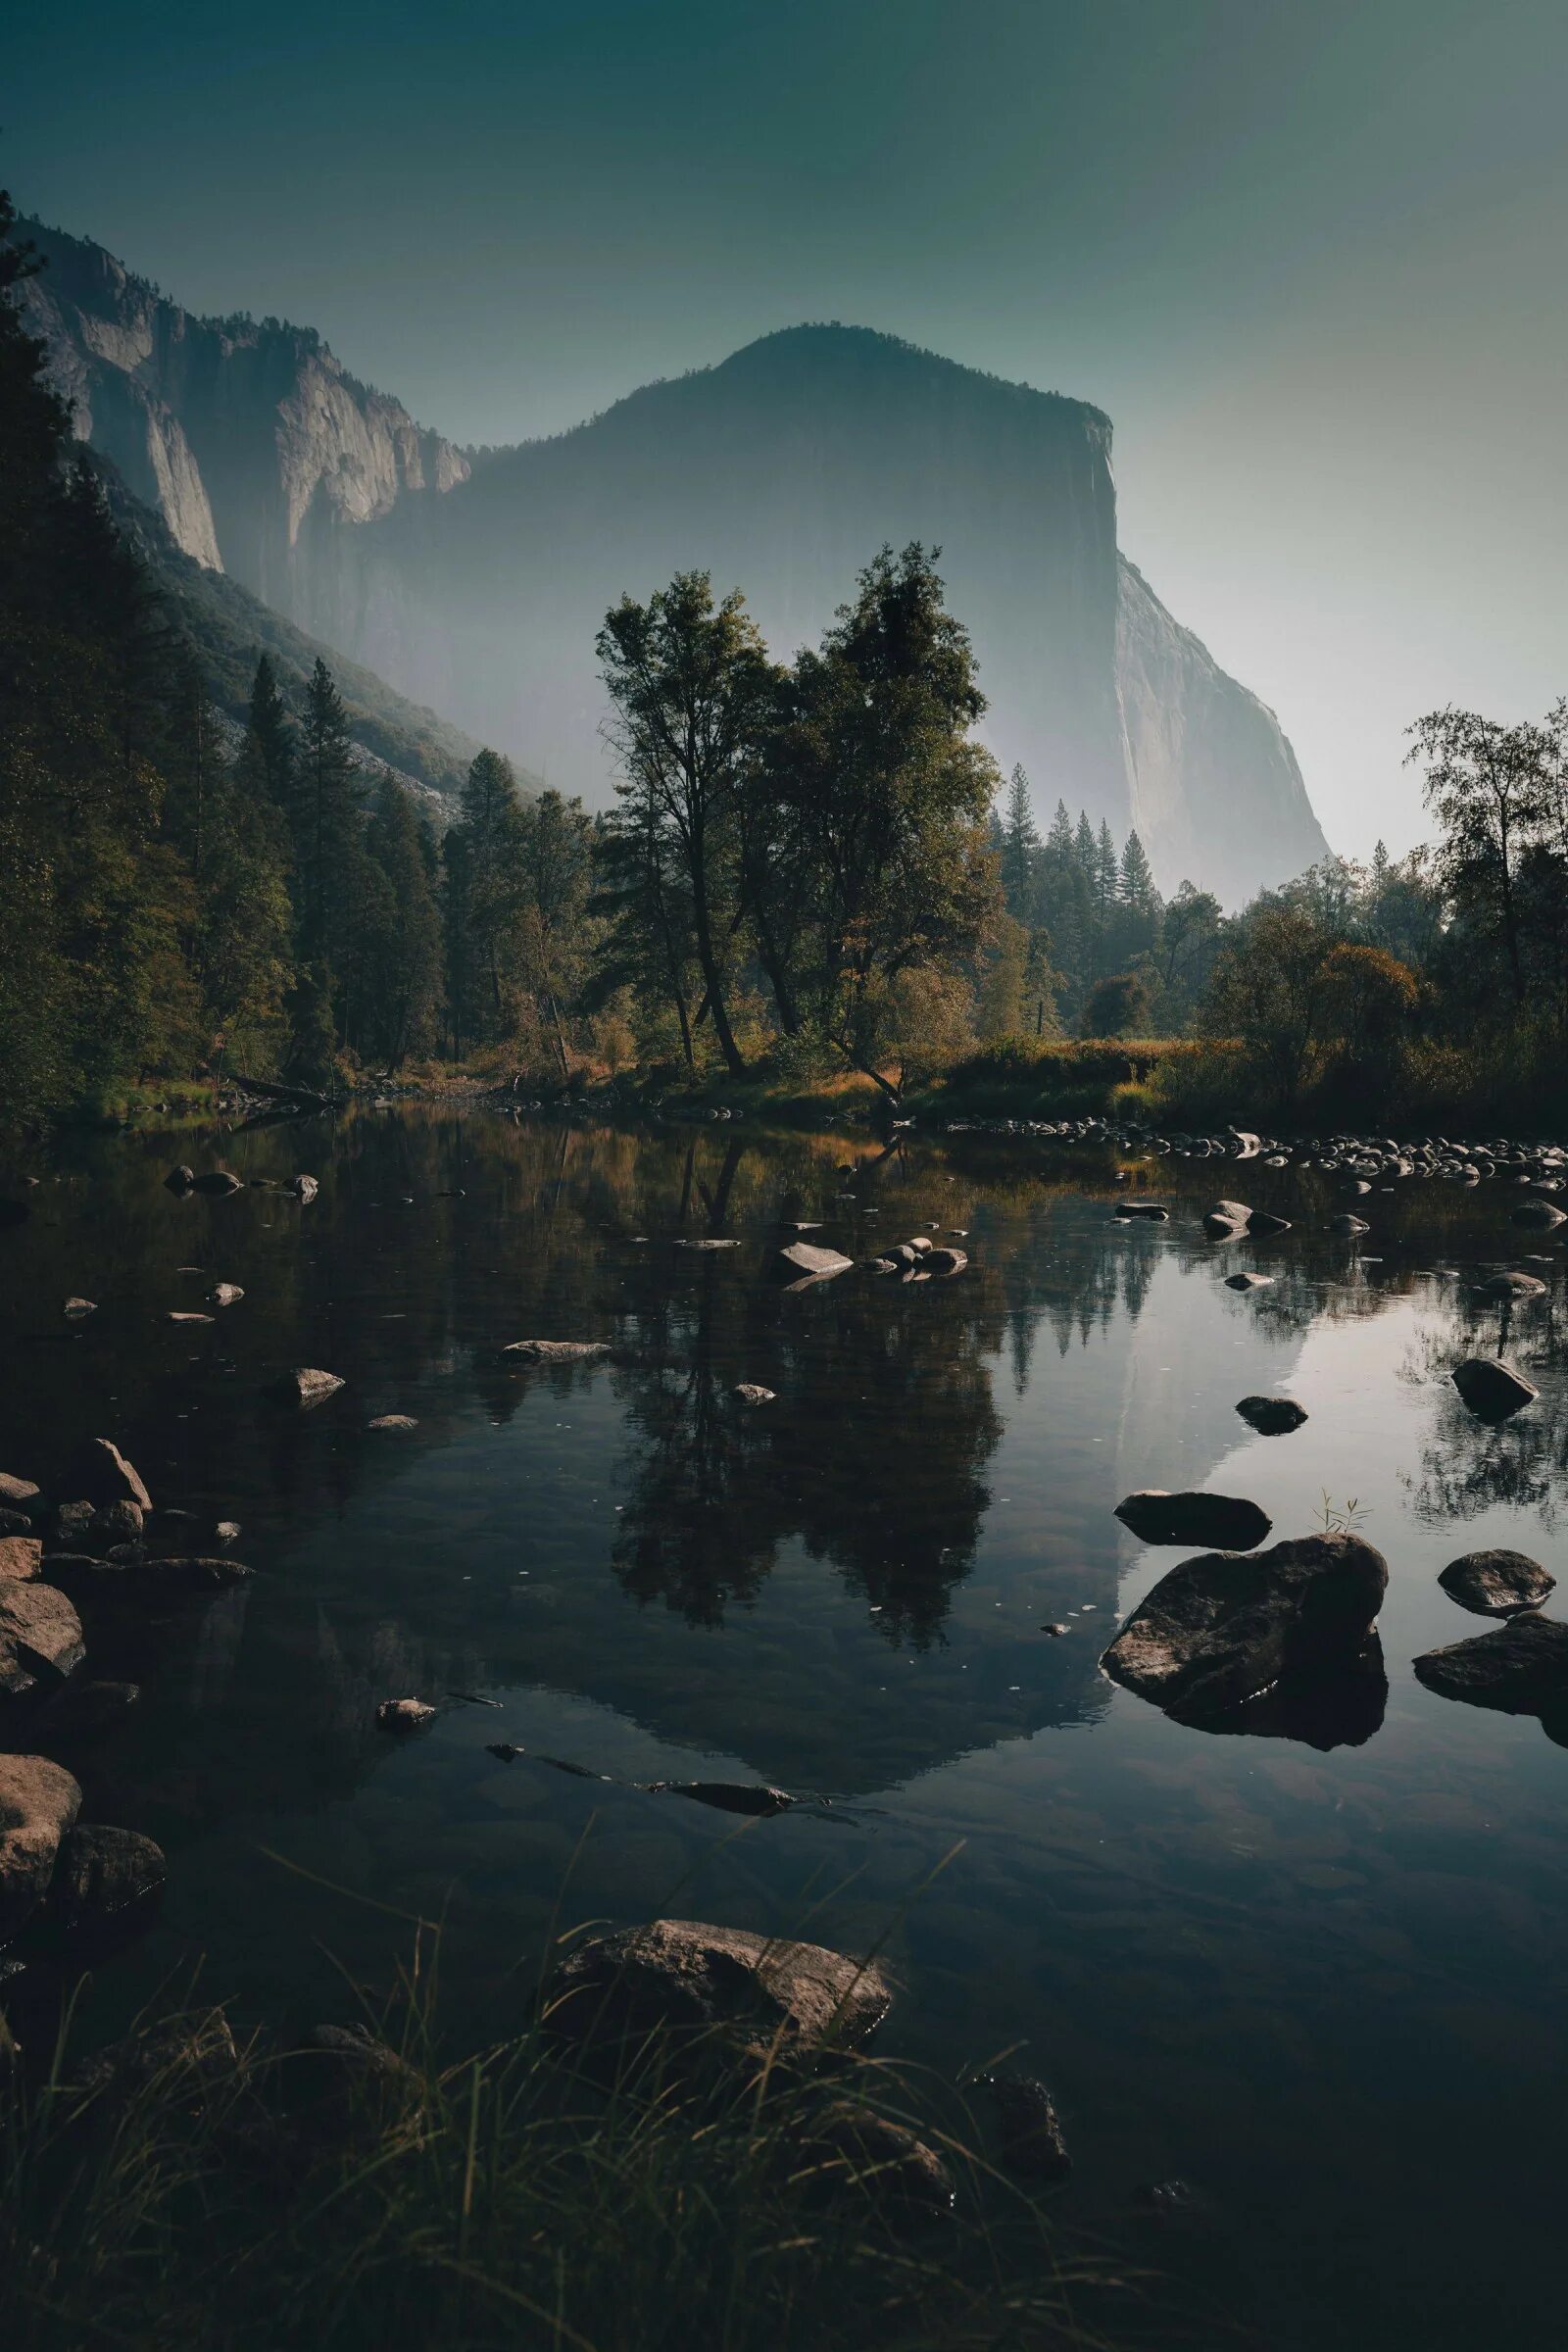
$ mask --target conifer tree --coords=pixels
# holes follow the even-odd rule
[[[1001,874],[1008,913],[1026,925],[1032,920],[1035,903],[1036,863],[1041,846],[1032,813],[1032,799],[1028,777],[1021,764],[1014,764],[1009,780],[1004,815],[1001,829]]]
[[[302,956],[329,972],[345,953],[356,880],[353,861],[362,820],[361,795],[346,715],[338,689],[323,660],[318,657],[307,690],[298,760],[294,767],[293,810]]]

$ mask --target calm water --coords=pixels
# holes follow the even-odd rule
[[[1358,1249],[1324,1235],[1333,1180],[1175,1160],[1141,1170],[1171,1223],[1113,1223],[1113,1162],[1042,1145],[766,1136],[736,1125],[652,1132],[397,1110],[213,1139],[102,1140],[42,1162],[31,1222],[0,1237],[0,1466],[45,1480],[80,1434],[113,1434],[163,1503],[240,1521],[252,1585],[95,1642],[93,1668],[142,1682],[141,1711],[74,1764],[95,1814],[155,1835],[172,1864],[162,1916],[98,1984],[102,2016],[204,1960],[204,1986],[257,2016],[343,2015],[342,1969],[380,1984],[410,1938],[399,1913],[440,1917],[465,2018],[516,2018],[553,1917],[639,1920],[665,1910],[855,1946],[887,1931],[905,1990],[883,2045],[953,2072],[1014,2044],[1054,2088],[1077,2162],[1063,2213],[1166,2272],[1270,2346],[1559,2343],[1567,1755],[1537,1723],[1451,1704],[1413,1682],[1413,1654],[1486,1629],[1446,1599],[1436,1573],[1460,1550],[1507,1544],[1554,1565],[1568,1467],[1560,1248],[1508,1227],[1508,1193],[1410,1183],[1355,1203],[1373,1227]],[[1354,1495],[1389,1565],[1386,1715],[1357,1745],[1177,1728],[1097,1671],[1115,1622],[1178,1557],[1127,1538],[1111,1506],[1138,1486],[1209,1486],[1257,1498],[1286,1536]],[[1465,1282],[1545,1250],[1552,1295],[1514,1315],[1507,1350],[1544,1388],[1540,1405],[1500,1432],[1470,1419],[1444,1376],[1458,1355],[1498,1338]],[[967,1274],[911,1286],[858,1272],[795,1295],[761,1279],[781,1219],[809,1219],[857,1257],[912,1233],[966,1233]],[[760,1778],[834,1803],[757,1823],[485,1752],[500,1738],[627,1780]],[[176,1200],[160,1182],[175,1157],[255,1176],[319,1175],[310,1208],[263,1191]],[[1280,1240],[1212,1249],[1196,1220],[1217,1191],[1296,1218]],[[427,1735],[397,1744],[370,1728],[377,1698],[455,1690],[499,1698],[499,1711],[451,1700]],[[495,1349],[536,1336],[613,1340],[613,1362],[566,1371],[503,1370]],[[305,1362],[348,1381],[322,1409],[289,1419],[259,1397],[266,1378]],[[1290,1438],[1253,1437],[1234,1403],[1279,1386],[1312,1416]],[[247,1293],[208,1330],[161,1323],[220,1279]],[[1138,2218],[1139,2187],[1178,2177],[1196,2192],[1186,2216]],[[742,1378],[776,1389],[777,1404],[747,1414],[726,1394]],[[1221,1278],[1252,1265],[1278,1279],[1248,1297]],[[366,1432],[386,1411],[418,1418],[406,1438]],[[59,1311],[78,1292],[101,1302],[85,1326]]]

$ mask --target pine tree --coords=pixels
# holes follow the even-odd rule
[[[241,753],[241,774],[281,808],[291,808],[296,749],[294,733],[270,657],[264,652],[259,659],[251,693],[246,739]]]
[[[367,830],[366,847],[377,878],[362,908],[361,1032],[365,1047],[383,1057],[390,1075],[408,1056],[426,1051],[433,1039],[440,1002],[441,928],[425,847],[426,834],[408,793],[389,775],[382,779]]]
[[[362,817],[361,797],[346,715],[336,685],[324,662],[318,656],[308,688],[292,795],[302,956],[330,971],[345,954],[355,887],[352,854],[357,846]]]
[[[465,922],[456,980],[460,1004],[459,1023],[470,1039],[500,1039],[515,1026],[523,827],[514,772],[507,759],[487,749],[475,758],[463,787],[461,828]]]
[[[1152,871],[1137,831],[1129,832],[1121,860],[1119,890],[1120,904],[1133,914],[1144,917],[1158,916],[1160,902]]]
[[[1120,878],[1120,866],[1108,821],[1102,818],[1096,845],[1095,867],[1096,896],[1103,917],[1108,919],[1117,903]]]
[[[1007,910],[1013,918],[1026,924],[1032,920],[1036,891],[1036,864],[1041,847],[1032,812],[1032,797],[1027,775],[1021,764],[1014,764],[1009,780],[1004,816],[1002,826],[1001,870]]]

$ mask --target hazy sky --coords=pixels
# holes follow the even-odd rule
[[[1114,417],[1122,544],[1179,618],[1280,713],[1336,848],[1405,847],[1422,830],[1418,784],[1401,766],[1401,729],[1419,711],[1450,700],[1521,716],[1568,690],[1568,6],[1545,0],[745,0],[352,6],[80,0],[74,9],[26,8],[8,33],[0,166],[25,209],[104,242],[192,309],[281,314],[318,326],[347,365],[458,440],[507,441],[568,426],[646,379],[713,361],[775,325],[827,318],[884,328],[998,373],[1092,399]]]

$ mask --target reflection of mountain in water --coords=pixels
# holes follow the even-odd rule
[[[653,1133],[412,1112],[235,1138],[232,1164],[254,1179],[315,1166],[324,1187],[310,1210],[255,1188],[227,1202],[176,1201],[160,1189],[164,1152],[138,1141],[96,1150],[42,1200],[19,1295],[23,1326],[53,1333],[61,1295],[82,1289],[104,1303],[86,1332],[34,1347],[10,1419],[18,1462],[49,1469],[83,1424],[119,1434],[161,1498],[243,1521],[242,1550],[263,1572],[218,1642],[196,1625],[122,1639],[151,1685],[139,1763],[178,1802],[204,1812],[350,1786],[375,1751],[369,1702],[392,1688],[546,1687],[592,1697],[665,1739],[799,1786],[861,1791],[889,1787],[961,1752],[1095,1716],[1107,1700],[1095,1661],[1116,1605],[1121,1551],[1109,1505],[1129,1485],[1200,1483],[1236,1438],[1235,1397],[1287,1373],[1298,1324],[1278,1331],[1226,1293],[1200,1245],[1110,1219],[1110,1198],[1082,1199],[1083,1163],[967,1169],[927,1150],[703,1128]],[[782,1221],[799,1217],[862,1258],[905,1233],[969,1228],[970,1271],[952,1283],[851,1276],[791,1297],[760,1279]],[[288,1419],[258,1401],[263,1380],[297,1361],[328,1365],[350,1386],[322,1414]],[[612,1340],[611,1367],[516,1374],[496,1350],[532,1333]],[[219,1278],[241,1282],[247,1298],[194,1342],[157,1319]],[[413,1439],[372,1438],[363,1423],[383,1410],[416,1414]],[[748,1413],[728,1393],[743,1378],[777,1390],[778,1403]],[[675,1249],[677,1235],[737,1240],[713,1253]],[[1053,1642],[1040,1625],[1071,1615],[1073,1638]]]

